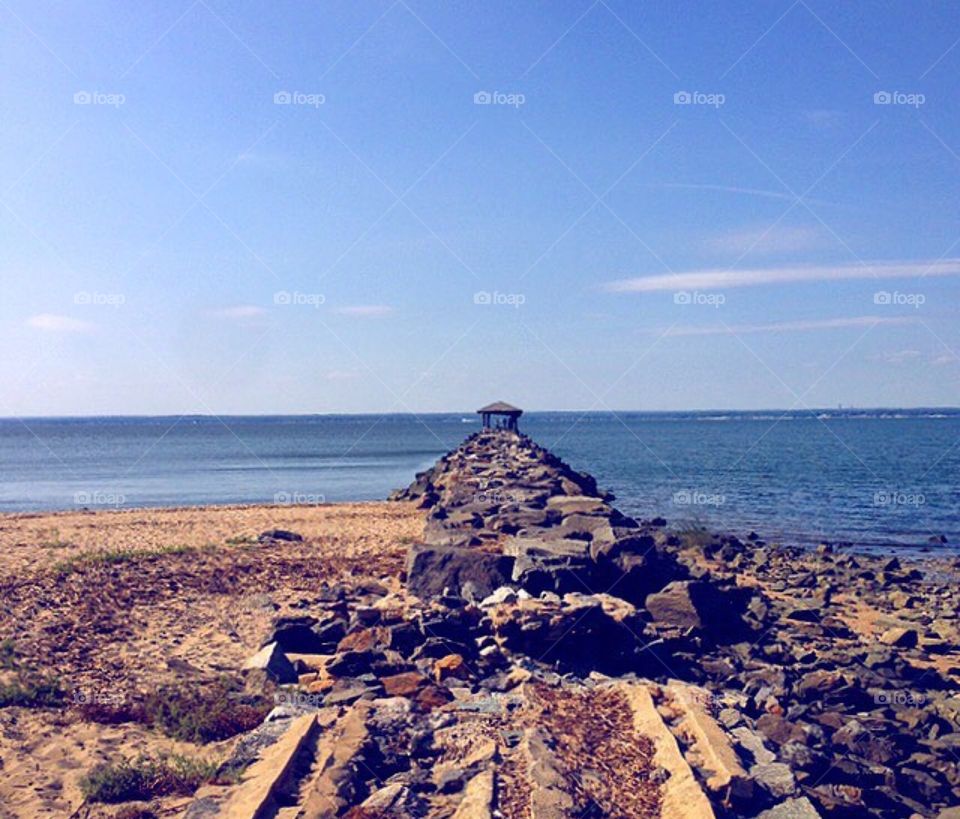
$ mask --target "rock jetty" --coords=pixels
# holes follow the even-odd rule
[[[613,508],[611,495],[525,436],[507,430],[482,430],[391,497],[425,510],[424,538],[409,549],[405,576],[371,584],[328,586],[296,611],[280,612],[260,652],[247,663],[248,684],[272,691],[278,704],[265,723],[242,742],[226,770],[247,770],[239,785],[201,791],[187,816],[416,817],[539,819],[570,817],[924,817],[947,819],[960,815],[960,701],[957,697],[957,566],[947,561],[914,568],[889,559],[836,552],[827,545],[813,553],[703,532],[672,533],[663,519],[635,520]]]

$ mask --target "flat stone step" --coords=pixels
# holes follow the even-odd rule
[[[715,819],[713,808],[697,781],[693,771],[681,752],[676,739],[656,709],[650,685],[623,683],[621,688],[633,711],[634,723],[637,732],[649,738],[655,746],[654,762],[669,772],[670,776],[662,785],[662,797],[660,819]]]
[[[224,819],[263,819],[268,816],[277,816],[277,808],[273,803],[277,787],[291,771],[296,756],[312,737],[316,729],[317,721],[315,714],[308,714],[294,720],[283,736],[274,744],[267,748],[262,757],[251,765],[244,774],[242,783],[233,790],[222,806],[218,815]]]

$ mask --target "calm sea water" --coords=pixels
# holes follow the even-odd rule
[[[946,535],[950,550],[960,545],[960,410],[938,411],[794,413],[674,413],[528,413],[520,427],[576,468],[590,472],[617,495],[617,507],[636,516],[662,515],[676,524],[701,524],[743,534],[751,530],[781,542],[808,544],[824,539],[877,548],[926,545],[931,536]],[[0,511],[269,502],[306,502],[381,499],[479,427],[475,415],[433,414],[416,418],[408,415],[368,416],[113,418],[0,420]]]

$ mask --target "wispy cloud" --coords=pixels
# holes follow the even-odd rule
[[[913,349],[905,349],[903,350],[892,351],[881,354],[881,358],[884,362],[892,364],[898,364],[919,359],[922,355],[921,351]]]
[[[355,371],[337,370],[332,370],[325,373],[325,379],[332,381],[345,381],[354,380],[359,377],[359,373]]]
[[[728,288],[807,282],[869,279],[886,279],[949,276],[960,275],[960,259],[944,259],[928,262],[870,262],[865,264],[771,267],[744,270],[728,269],[710,269],[624,279],[608,282],[601,287],[608,292],[655,292],[685,290],[718,290]]]
[[[345,316],[360,317],[378,317],[386,315],[393,312],[393,308],[387,305],[355,305],[337,308],[335,312]]]
[[[795,201],[796,197],[787,191],[780,191],[737,186],[703,183],[657,183],[649,185],[652,187],[666,189],[701,191],[710,191],[778,200]],[[804,197],[803,201],[808,204],[832,207],[840,207],[838,203]]]
[[[26,324],[32,328],[47,332],[64,333],[82,333],[94,331],[96,325],[82,320],[67,316],[42,312],[27,319]]]
[[[917,318],[910,316],[896,317],[858,316],[828,319],[804,320],[758,324],[740,325],[674,326],[664,335],[671,336],[698,336],[735,335],[759,333],[777,333],[831,329],[869,327],[876,325],[899,325],[917,323]]]
[[[705,246],[712,251],[739,255],[748,252],[760,254],[792,253],[820,248],[828,244],[826,233],[822,228],[802,226],[777,226],[772,227],[768,226],[759,226],[738,230],[725,232],[706,240]]]
[[[261,316],[265,314],[265,309],[259,306],[253,305],[237,305],[213,309],[209,311],[209,315],[219,318],[235,320],[253,318]]]

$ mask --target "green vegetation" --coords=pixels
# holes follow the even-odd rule
[[[54,677],[25,672],[21,672],[15,680],[0,684],[0,708],[13,706],[30,707],[54,707],[64,704],[65,693],[58,678]]]
[[[0,683],[0,708],[13,706],[30,707],[54,707],[63,704],[65,693],[58,678],[38,673],[24,666],[14,642],[10,637],[0,642],[0,670],[16,672],[14,678]]]
[[[143,705],[143,722],[159,729],[169,736],[181,740],[197,743],[205,743],[225,739],[258,726],[271,708],[261,697],[246,701],[242,698],[239,683],[225,678],[212,683],[188,687],[170,686],[158,689],[149,695]]]
[[[14,642],[10,637],[0,642],[0,670],[17,670],[19,666],[18,654]]]
[[[226,739],[251,729],[260,724],[271,708],[265,697],[244,696],[240,682],[225,677],[208,683],[196,681],[189,685],[168,685],[151,692],[145,699],[135,701],[125,700],[117,703],[95,700],[78,704],[76,711],[83,721],[109,725],[127,722],[135,722],[160,731],[173,738],[200,744]]]
[[[165,795],[191,795],[202,785],[215,780],[217,764],[180,755],[172,755],[155,759],[143,756],[132,760],[124,759],[117,763],[104,763],[97,766],[80,781],[80,789],[89,802],[113,804],[136,800],[146,800]]]
[[[192,554],[198,551],[195,547],[184,545],[171,545],[155,549],[126,549],[104,550],[80,554],[68,560],[59,562],[53,566],[54,573],[63,576],[69,575],[83,566],[112,565],[120,564],[140,559],[166,555]]]
[[[72,546],[73,544],[62,539],[58,528],[41,530],[45,539],[39,541],[38,545],[43,548],[54,549],[59,549]]]
[[[257,537],[248,535],[240,535],[226,538],[225,542],[229,545],[251,545],[256,544],[259,542]]]

